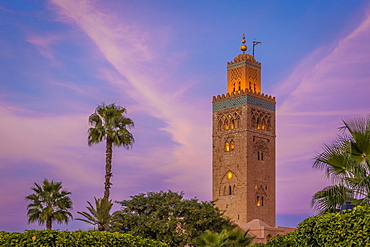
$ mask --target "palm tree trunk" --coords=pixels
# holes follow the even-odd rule
[[[106,173],[105,178],[105,184],[104,199],[105,197],[108,201],[109,199],[110,194],[110,190],[112,183],[110,182],[110,178],[112,177],[111,169],[112,171],[112,140],[109,139],[111,138],[107,138],[106,143],[106,164],[105,169]]]
[[[46,226],[46,230],[52,230],[52,220],[50,216],[47,217]]]

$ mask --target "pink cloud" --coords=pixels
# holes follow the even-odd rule
[[[51,2],[57,6],[57,10],[62,19],[74,23],[85,32],[96,45],[106,60],[115,68],[116,72],[110,71],[101,71],[106,74],[106,79],[118,88],[136,100],[140,106],[135,106],[146,110],[150,114],[164,121],[167,125],[161,129],[171,133],[174,142],[179,144],[173,151],[169,150],[176,159],[172,164],[166,164],[166,169],[159,170],[167,174],[171,174],[169,181],[177,190],[184,187],[180,185],[187,184],[187,189],[190,193],[210,197],[210,177],[205,181],[203,177],[204,172],[209,170],[210,160],[208,149],[210,145],[210,121],[204,119],[204,115],[210,116],[209,107],[204,107],[204,103],[193,98],[191,104],[184,103],[190,101],[185,94],[190,84],[185,81],[181,83],[172,71],[178,65],[156,51],[160,51],[168,35],[161,31],[159,36],[155,30],[148,31],[141,26],[129,24],[124,18],[117,17],[117,13],[106,10],[102,5],[94,4],[90,1],[60,1],[56,0]],[[147,40],[142,37],[149,37],[153,40],[159,40],[164,42],[151,43],[149,48]],[[199,190],[199,183],[209,188]],[[211,104],[209,99],[206,105]],[[172,84],[176,80],[176,85]],[[163,33],[165,38],[162,38]]]
[[[27,42],[31,43],[37,50],[42,56],[51,61],[56,65],[60,65],[60,64],[55,57],[54,53],[54,49],[51,46],[61,39],[60,38],[54,35],[49,35],[51,34],[41,36],[41,35],[32,34],[28,34]]]
[[[370,102],[368,95],[370,88],[369,80],[370,76],[370,42],[370,17],[368,13],[366,18],[348,35],[335,42],[330,46],[321,47],[306,58],[300,64],[285,81],[281,83],[274,93],[280,103],[277,111],[278,121],[278,143],[277,147],[278,159],[278,200],[278,213],[295,213],[310,212],[309,205],[310,197],[318,190],[330,183],[321,177],[322,172],[313,171],[311,167],[314,154],[321,151],[322,143],[328,143],[335,138],[338,133],[337,128],[342,125],[341,120],[349,116],[365,116],[369,114]]]

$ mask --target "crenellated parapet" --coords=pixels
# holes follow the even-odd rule
[[[223,101],[229,99],[231,99],[246,96],[251,96],[260,99],[268,101],[276,104],[275,97],[262,93],[259,92],[257,93],[247,89],[246,90],[234,91],[236,92],[223,94],[221,95],[213,96],[213,100],[212,103]]]

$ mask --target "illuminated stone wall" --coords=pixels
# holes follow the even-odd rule
[[[258,219],[271,226],[275,226],[275,120],[275,98],[255,91],[245,88],[239,91],[213,97],[213,131],[212,135],[213,143],[213,200],[217,200],[216,204],[221,210],[225,210],[227,215],[236,223],[241,226],[254,219]],[[250,54],[241,54],[246,60],[251,61]],[[240,66],[248,66],[248,63],[237,60]],[[237,68],[228,66],[228,70]],[[240,59],[239,54],[236,58]]]

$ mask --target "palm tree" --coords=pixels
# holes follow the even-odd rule
[[[249,230],[245,232],[239,229],[237,230],[230,230],[224,229],[219,233],[208,231],[205,232],[193,241],[193,245],[197,247],[243,247],[247,246],[251,243],[254,238],[249,236],[248,235]]]
[[[112,176],[112,146],[121,146],[127,149],[131,147],[134,141],[133,135],[126,129],[134,126],[133,121],[129,118],[125,117],[126,112],[126,108],[119,106],[114,105],[116,104],[105,105],[104,103],[98,106],[93,114],[89,116],[89,122],[93,127],[89,128],[88,133],[88,145],[91,146],[94,144],[102,142],[104,139],[106,142],[106,154],[105,177],[105,185],[104,198],[109,200],[111,184],[110,179]]]
[[[228,235],[225,230],[220,233],[208,231],[206,231],[193,241],[193,245],[197,247],[218,247],[225,246],[225,244],[228,238]]]
[[[332,212],[337,212],[344,203],[348,200],[357,205],[362,205],[370,203],[370,116],[363,118],[354,118],[343,121],[344,126],[340,128],[343,132],[338,138],[328,145],[324,145],[324,151],[316,156],[313,166],[316,169],[324,170],[328,178],[332,181],[333,185],[328,186],[314,194],[310,205],[319,213]]]
[[[86,207],[90,213],[84,212],[76,212],[79,214],[85,217],[87,219],[76,218],[76,220],[80,220],[93,225],[97,226],[99,231],[104,231],[108,230],[109,225],[112,219],[112,215],[110,213],[113,203],[105,198],[101,198],[97,199],[94,196],[95,204],[95,209],[90,202],[86,202],[90,205]]]
[[[52,221],[57,221],[57,223],[67,223],[72,216],[69,210],[72,209],[72,201],[68,195],[72,193],[62,189],[62,182],[54,182],[53,179],[50,183],[47,179],[44,179],[42,186],[41,186],[34,182],[35,187],[30,188],[35,192],[25,198],[32,202],[27,206],[28,223],[32,223],[36,221],[41,225],[46,222],[46,230],[52,230]]]
[[[249,230],[248,230],[245,232],[241,230],[233,230],[228,232],[231,232],[229,233],[228,242],[226,246],[233,247],[242,247],[247,246],[251,243],[254,238],[255,237],[248,236],[248,234]]]

